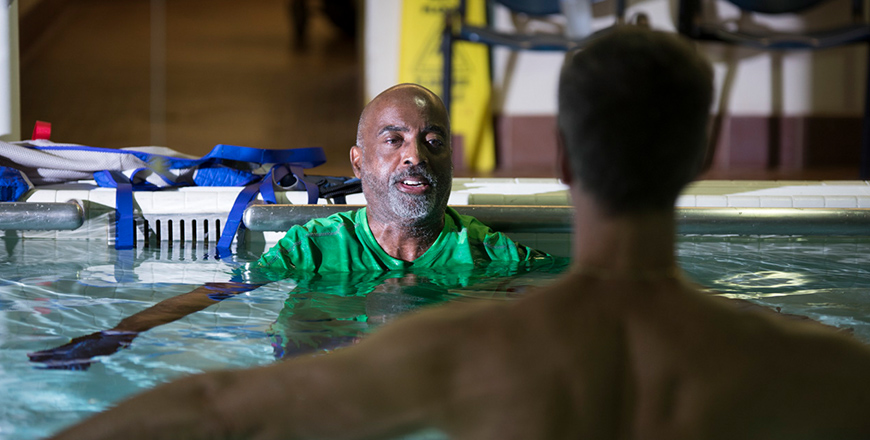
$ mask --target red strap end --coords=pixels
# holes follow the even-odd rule
[[[34,127],[32,136],[32,140],[49,140],[51,133],[51,124],[47,122],[40,121],[36,121]]]

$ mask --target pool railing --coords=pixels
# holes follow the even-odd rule
[[[687,188],[677,201],[677,226],[680,234],[747,235],[870,235],[870,181],[700,181]],[[567,187],[555,179],[456,178],[448,203],[462,214],[473,215],[496,230],[502,231],[530,246],[544,249],[551,245],[563,246],[571,231],[571,208]],[[109,245],[114,243],[114,189],[75,184],[38,188],[27,195],[25,202],[0,203],[0,230],[12,231],[25,239],[76,239],[105,240]],[[137,243],[176,242],[216,243],[240,187],[190,187],[165,191],[134,193],[134,217]],[[306,192],[278,192],[278,205],[255,203],[247,207],[242,220],[248,232],[235,244],[276,243],[289,227],[337,212],[346,211],[365,204],[363,194],[348,195],[348,205],[338,205],[327,199],[320,199],[317,205],[308,205]]]

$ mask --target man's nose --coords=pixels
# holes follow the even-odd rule
[[[403,163],[410,166],[413,166],[428,162],[428,154],[429,152],[428,147],[423,140],[418,140],[408,144],[404,151]]]

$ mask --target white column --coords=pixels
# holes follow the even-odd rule
[[[0,67],[0,107],[0,140],[7,141],[16,141],[21,140],[20,125],[19,51],[18,24],[18,2],[14,0],[8,0],[7,8],[0,7]]]

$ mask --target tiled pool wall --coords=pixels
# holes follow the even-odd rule
[[[687,187],[677,201],[677,208],[781,208],[870,209],[870,181],[729,181],[711,180],[696,182]],[[139,227],[141,232],[147,220],[150,233],[160,235],[160,241],[200,241],[206,244],[215,243],[231,207],[242,187],[189,187],[166,191],[133,193],[136,217],[143,222]],[[449,205],[505,205],[564,206],[570,204],[570,197],[566,186],[556,179],[546,178],[455,178],[449,201]],[[66,184],[37,188],[27,197],[26,202],[59,202],[78,201],[85,213],[85,222],[79,229],[63,231],[19,231],[22,239],[84,239],[114,242],[115,190],[84,184]],[[562,233],[513,233],[513,238],[528,245],[560,254],[567,253],[570,235]],[[280,231],[249,233],[244,234],[244,245],[259,249],[277,242],[284,234]],[[308,201],[306,192],[276,192],[279,203],[304,204]],[[348,205],[364,205],[366,200],[361,193],[347,196]],[[186,236],[181,237],[179,223],[185,223],[187,229]],[[319,199],[318,204],[334,204],[331,199]],[[174,228],[168,226],[174,220]],[[142,241],[142,233],[137,238]]]

